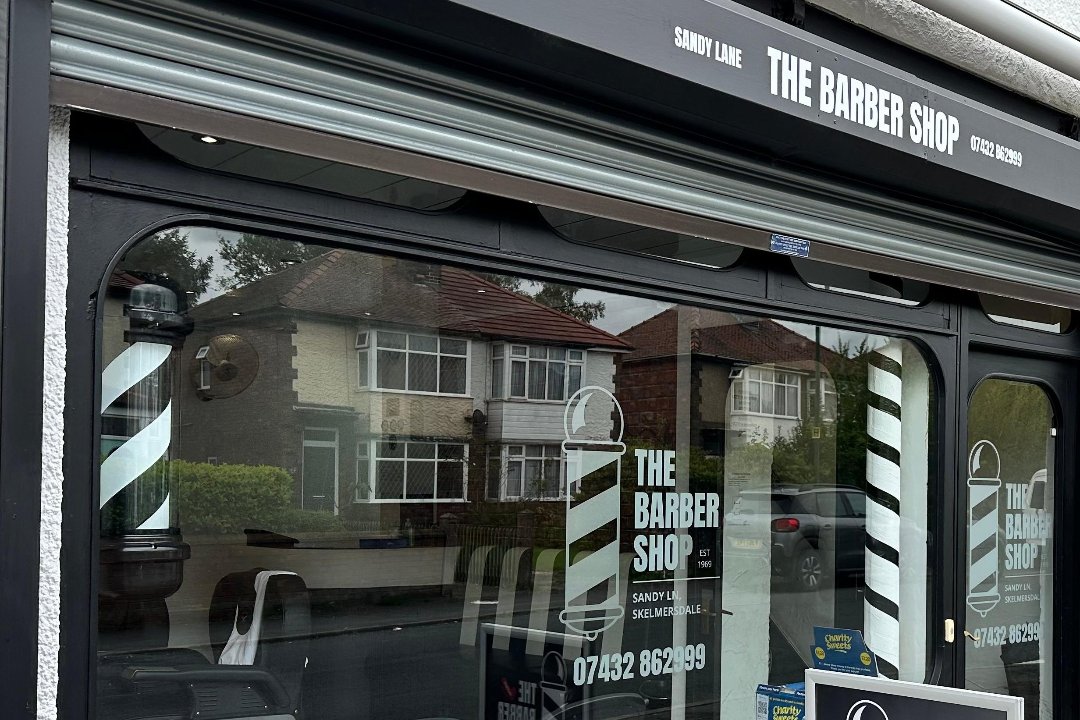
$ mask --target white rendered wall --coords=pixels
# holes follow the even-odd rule
[[[878,34],[1020,94],[1072,115],[1080,115],[1080,80],[1052,68],[925,7],[916,0],[810,0],[812,4]],[[1075,24],[1080,4],[1071,0],[1022,0],[1018,3],[1038,10],[1048,18],[1061,18]],[[987,3],[997,3],[1003,0],[978,0]]]
[[[1042,18],[1066,31],[1076,35],[1080,35],[1080,3],[1073,0],[1012,0],[1011,4],[1018,6]]]
[[[68,219],[69,133],[69,111],[53,107],[50,118],[48,159],[46,261],[49,277],[46,286],[44,339],[41,518],[40,524],[37,717],[41,720],[57,718],[57,686],[60,643],[60,580],[61,508],[63,492],[63,446],[66,357],[66,301],[68,270],[67,245]]]

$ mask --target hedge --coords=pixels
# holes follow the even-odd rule
[[[237,533],[247,529],[262,529],[280,533],[339,530],[343,528],[339,518],[330,512],[302,510],[294,506],[294,479],[280,467],[223,464],[214,465],[176,460],[170,464],[178,479],[180,524],[185,533]]]

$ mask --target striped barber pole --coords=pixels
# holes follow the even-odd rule
[[[123,425],[123,430],[117,433],[123,440],[103,461],[100,468],[100,507],[102,511],[102,528],[107,533],[120,533],[131,530],[164,530],[169,528],[171,519],[167,459],[172,430],[171,373],[169,360],[172,350],[171,345],[139,341],[132,344],[110,363],[103,373],[101,407],[104,426]]]
[[[866,467],[867,493],[864,623],[866,643],[877,655],[880,674],[898,679],[900,634],[899,611],[900,486],[902,371],[902,350],[899,343],[893,342],[871,353],[869,358],[868,377],[869,401],[867,411],[867,430],[868,438]]]

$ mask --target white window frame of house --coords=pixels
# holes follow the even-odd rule
[[[199,347],[194,357],[199,364],[199,378],[198,390],[207,390],[211,388],[212,366],[206,359],[209,351],[209,345],[204,345]]]
[[[502,465],[501,492],[501,500],[524,500],[557,501],[566,498],[567,486],[567,475],[566,462],[561,445],[546,443],[514,443],[505,445],[501,452]],[[533,494],[527,490],[527,469],[530,463],[539,463],[542,474],[552,461],[558,474],[558,487],[555,495]],[[519,468],[518,488],[511,488],[511,475],[514,467]],[[538,455],[535,448],[541,448]],[[541,475],[541,487],[544,479]]]
[[[372,331],[367,328],[359,328],[357,331],[354,344],[357,356],[357,380],[358,388],[364,389],[370,387],[370,340]]]
[[[353,503],[366,503],[371,500],[373,489],[372,476],[373,468],[371,462],[371,442],[366,440],[357,441],[355,460],[355,484],[353,496]]]
[[[563,402],[578,389],[586,384],[586,367],[588,352],[584,349],[546,345],[500,342],[492,345],[490,366],[492,399],[539,402]],[[560,363],[563,368],[563,392],[557,397],[551,393],[552,377],[549,366]],[[532,382],[536,368],[543,365],[544,387],[543,397],[538,397]],[[514,382],[515,370],[518,366],[522,369],[523,385],[519,391]],[[571,370],[578,370],[579,377],[575,388],[571,383]]]
[[[733,369],[730,374],[733,381],[730,394],[731,398],[731,411],[738,414],[797,420],[801,418],[802,388],[802,373],[769,365],[757,365]],[[789,410],[786,390],[794,387],[794,414],[783,412],[776,412],[775,391],[779,387],[784,388],[785,410]],[[750,394],[747,386],[751,383],[757,384],[759,388],[758,401],[758,410],[752,410],[750,400]],[[762,411],[764,395],[761,389],[767,386],[773,403],[773,412]],[[776,379],[780,376],[791,378],[793,382],[780,382]]]
[[[305,426],[302,431],[301,476],[301,508],[304,508],[304,501],[306,497],[305,475],[306,469],[306,449],[310,447],[315,448],[332,448],[334,452],[334,485],[332,501],[333,511],[335,515],[339,513],[340,453],[339,445],[340,435],[337,428],[329,427]],[[307,435],[309,431],[322,432],[331,432],[335,435],[333,440],[322,440],[308,439]]]
[[[808,402],[819,402],[820,417],[823,422],[835,422],[838,410],[838,398],[835,384],[829,375],[823,373],[815,379],[812,375],[807,382]],[[821,392],[820,397],[815,388],[820,383]]]
[[[386,504],[391,503],[427,504],[440,503],[459,503],[467,501],[468,485],[469,444],[464,441],[437,440],[410,438],[391,440],[386,437],[380,437],[358,443],[367,447],[357,450],[357,488],[354,494],[354,503]],[[433,496],[429,498],[407,498],[408,490],[408,472],[410,463],[424,463],[431,462],[434,466]],[[403,463],[403,486],[401,498],[380,498],[376,495],[380,463]],[[442,498],[438,496],[439,466],[447,464],[461,464],[461,492],[460,496]],[[417,457],[409,457],[409,445],[434,445],[434,454],[433,458]],[[402,446],[401,457],[385,457],[380,455],[381,443],[396,443]],[[366,460],[368,471],[367,498],[363,497],[359,483],[360,479],[359,462]],[[461,447],[461,459],[440,457],[440,447],[448,446]]]
[[[356,342],[358,382],[364,387],[386,392],[427,395],[470,397],[470,385],[472,342],[466,338],[405,330],[389,329],[358,330]],[[383,387],[380,383],[379,358],[381,352],[405,354],[405,383],[403,388],[391,387]],[[436,391],[409,389],[409,370],[412,356],[435,357],[435,373]],[[463,392],[443,392],[441,386],[441,367],[444,358],[464,359],[463,384]],[[394,335],[404,336],[405,348],[385,347],[382,339]],[[361,358],[367,355],[368,375],[366,386],[359,378],[362,364]],[[435,350],[429,350],[411,347],[415,341],[419,345],[422,340],[434,340]],[[451,343],[464,343],[464,352],[460,353],[446,350],[443,346]],[[361,336],[367,334],[367,348],[361,348]]]

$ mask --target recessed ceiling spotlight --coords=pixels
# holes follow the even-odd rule
[[[232,312],[232,316],[239,316],[242,314],[239,312]]]
[[[215,137],[208,135],[193,135],[198,140],[206,144],[219,144],[223,141]]]

